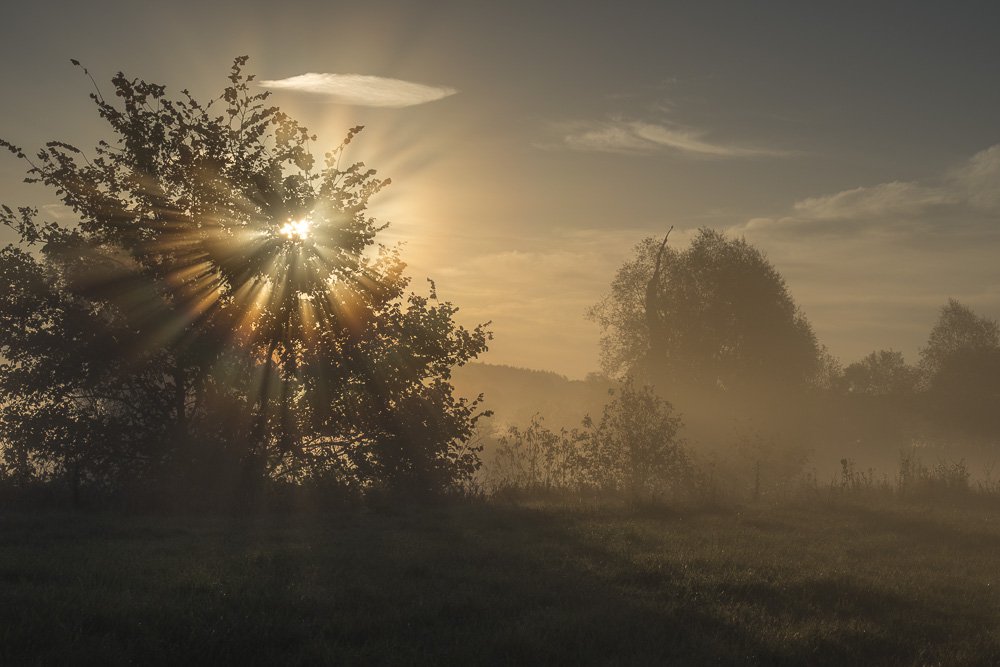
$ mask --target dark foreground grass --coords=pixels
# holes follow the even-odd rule
[[[709,511],[634,511],[567,506],[462,504],[389,513],[345,512],[337,516],[275,515],[252,519],[0,512],[0,664],[690,664],[1000,664],[1000,512],[984,507],[930,511],[926,507],[815,502],[804,507],[750,508]]]

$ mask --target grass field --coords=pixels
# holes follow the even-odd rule
[[[523,503],[516,505],[469,503],[392,512],[346,511],[333,516],[271,515],[256,518],[0,512],[0,664],[510,664],[1000,664],[1000,507],[943,507],[817,500],[796,506],[670,511]]]

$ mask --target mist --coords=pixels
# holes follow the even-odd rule
[[[436,1],[130,4],[116,1],[93,7],[24,4],[5,9],[0,116],[0,664],[593,664],[1000,665],[997,547],[1000,504],[1000,169],[997,12],[992,5],[835,6],[635,3],[623,6]]]

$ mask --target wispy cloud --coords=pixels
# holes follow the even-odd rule
[[[709,141],[705,131],[673,124],[662,124],[633,120],[614,119],[603,121],[586,121],[562,124],[559,128],[562,132],[562,144],[571,149],[585,151],[627,153],[675,152],[692,156],[719,158],[777,157],[792,155],[789,151]]]
[[[57,221],[63,222],[77,219],[79,217],[74,214],[73,210],[62,203],[52,203],[41,206],[41,212],[45,215]]]
[[[893,231],[906,235],[931,231],[970,231],[997,232],[997,222],[1000,217],[1000,144],[975,154],[964,163],[936,177],[921,181],[894,181],[854,188],[830,194],[806,198],[794,203],[787,215],[751,219],[742,229],[775,234],[790,233],[795,235],[813,232],[833,234],[882,233]]]
[[[333,102],[359,106],[386,107],[407,107],[435,101],[455,94],[457,90],[451,87],[429,85],[397,79],[369,75],[326,73],[306,73],[282,79],[261,81],[259,85],[266,88],[277,90],[285,90],[322,96]]]

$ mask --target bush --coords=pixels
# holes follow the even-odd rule
[[[493,492],[512,489],[536,491],[540,490],[593,491],[625,495],[634,500],[653,499],[675,491],[679,485],[691,479],[689,460],[678,434],[682,424],[671,405],[656,395],[650,386],[636,387],[630,380],[614,391],[598,422],[586,416],[579,428],[555,432],[545,427],[540,416],[534,417],[526,428],[511,427],[503,438],[486,477]]]

